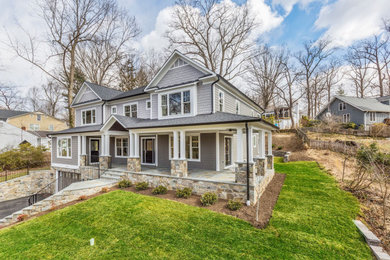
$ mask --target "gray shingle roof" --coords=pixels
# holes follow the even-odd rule
[[[145,86],[141,87],[139,87],[135,89],[130,90],[125,92],[121,92],[120,94],[114,97],[109,100],[114,100],[123,98],[130,97],[143,94],[145,93],[144,90],[147,87]]]
[[[377,100],[378,99],[372,98],[360,98],[356,97],[340,96],[334,96],[337,98],[363,111],[378,112],[390,112],[390,106],[382,103]]]
[[[42,138],[48,137],[46,136],[52,132],[48,131],[31,131],[29,130],[28,132],[33,134],[39,137],[44,137]]]
[[[8,110],[2,109],[0,109],[0,120],[5,121],[9,118],[12,117],[28,113],[31,113],[27,111]]]
[[[59,131],[49,133],[51,134],[49,135],[64,134],[81,133],[85,132],[89,132],[100,131],[103,125],[99,125],[83,126],[71,128]]]
[[[124,92],[117,90],[99,85],[93,83],[87,82],[85,82],[102,100],[109,100],[122,93]]]
[[[132,118],[124,116],[118,115],[113,115],[118,121],[121,124],[126,128],[131,129],[147,128],[164,127],[195,125],[218,124],[226,123],[243,122],[257,121],[261,121],[265,122],[269,124],[268,122],[264,121],[257,117],[252,117],[240,115],[221,112],[217,112],[212,114],[204,114],[191,117],[187,117],[171,119],[165,119],[161,120],[155,119],[146,119]],[[276,126],[272,125],[273,127],[277,128]]]

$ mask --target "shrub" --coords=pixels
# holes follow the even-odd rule
[[[130,180],[126,179],[122,179],[118,184],[118,187],[121,188],[127,188],[132,186],[132,182]]]
[[[146,182],[140,182],[138,183],[137,183],[135,187],[137,191],[138,190],[144,190],[148,189],[148,183]]]
[[[18,147],[4,152],[0,154],[0,168],[3,170],[13,170],[30,167],[42,166],[45,162],[45,154],[46,148],[42,146],[35,147],[28,143],[24,143],[19,145]]]
[[[154,189],[153,189],[152,193],[155,195],[162,194],[166,194],[167,192],[167,188],[161,185],[159,186]]]
[[[177,189],[176,192],[176,197],[181,198],[183,198],[188,199],[192,194],[192,189],[187,187],[182,189]]]
[[[238,210],[242,207],[242,203],[238,201],[230,200],[229,200],[227,204],[227,208],[232,211],[234,211]]]
[[[284,148],[282,146],[278,146],[277,149],[278,150],[282,150]]]
[[[82,195],[77,199],[80,201],[86,200],[87,198],[87,196],[86,195]]]
[[[103,193],[107,193],[109,190],[109,188],[107,187],[103,187],[101,191]]]
[[[348,129],[356,129],[357,127],[357,125],[353,122],[347,122],[349,123],[344,123],[343,126],[343,128]]]
[[[215,204],[218,201],[217,194],[212,192],[206,192],[201,196],[200,201],[203,206],[207,206]]]
[[[19,216],[18,214],[17,221],[19,222],[23,221],[27,219],[28,215],[24,214],[20,214]]]

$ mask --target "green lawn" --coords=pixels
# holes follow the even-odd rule
[[[358,212],[359,208],[357,200],[337,187],[334,180],[318,168],[315,162],[295,162],[285,164],[276,162],[276,171],[288,174],[269,226],[264,230],[258,230],[241,220],[207,210],[153,197],[145,196],[123,191],[114,191],[78,204],[0,231],[0,259],[36,259],[49,258],[72,259],[147,258],[162,259],[202,259],[206,258],[251,259],[257,258],[274,259],[372,259],[368,248],[352,222]],[[96,245],[92,247],[88,244],[90,238],[95,238]]]

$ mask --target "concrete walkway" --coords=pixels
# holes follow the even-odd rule
[[[28,206],[28,202],[29,196],[25,197],[24,197],[16,199],[0,202],[0,219],[1,219],[7,216],[24,208]],[[38,197],[38,201],[40,201],[50,196],[50,194],[39,194]]]
[[[63,189],[63,191],[75,191],[77,190],[88,189],[103,186],[104,186],[116,183],[117,181],[112,180],[108,179],[101,178],[101,179],[90,180],[88,181],[75,182]]]

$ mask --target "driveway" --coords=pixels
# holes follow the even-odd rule
[[[22,209],[28,206],[28,201],[29,195],[28,197],[24,197],[16,199],[0,202],[0,219],[1,219],[12,214],[13,213]],[[52,194],[39,194],[38,197],[38,201],[39,201],[50,196]]]

